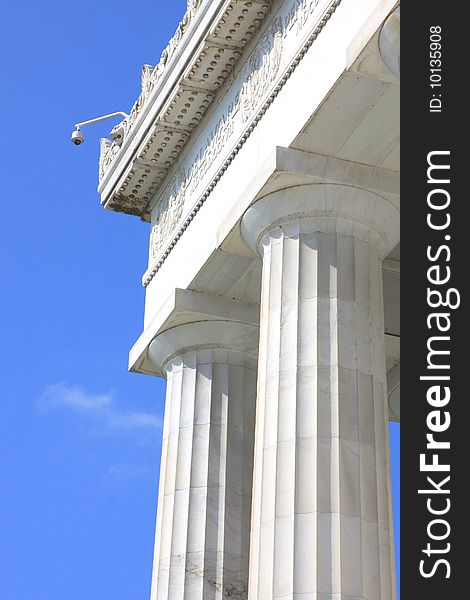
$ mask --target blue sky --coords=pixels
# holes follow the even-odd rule
[[[100,137],[108,135],[112,122],[85,129],[86,143],[77,149],[68,141],[75,122],[119,110],[128,111],[139,94],[141,65],[155,64],[185,10],[185,2],[115,1],[68,3],[51,0],[40,3],[29,0],[18,4],[6,3],[2,8],[0,61],[2,74],[0,156],[1,333],[0,508],[0,598],[9,600],[148,600],[149,595],[164,391],[164,381],[127,372],[127,353],[142,329],[144,293],[139,280],[146,267],[148,226],[135,218],[102,210],[96,190]],[[393,428],[393,459],[396,464],[398,428]]]

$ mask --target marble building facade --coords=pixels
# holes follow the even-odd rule
[[[388,432],[388,419],[399,420],[400,365],[399,284],[399,5],[389,0],[192,0],[157,66],[142,67],[142,91],[130,113],[101,143],[99,191],[104,208],[135,216],[150,225],[149,260],[141,281],[146,291],[144,329],[129,354],[130,370],[167,379],[151,600],[392,600],[396,598]]]

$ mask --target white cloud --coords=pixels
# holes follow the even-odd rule
[[[47,386],[45,390],[39,399],[39,406],[43,409],[65,409],[92,416],[99,421],[101,425],[107,429],[131,430],[136,429],[161,429],[161,420],[157,415],[143,412],[130,412],[122,411],[117,407],[115,390],[104,393],[93,393],[78,385],[70,385],[65,382],[59,382]]]
[[[156,415],[148,413],[137,412],[121,413],[114,412],[110,417],[108,423],[109,426],[114,428],[121,429],[144,428],[152,428],[161,429],[161,419]]]
[[[87,392],[84,388],[76,385],[69,386],[64,381],[47,386],[40,399],[40,405],[45,408],[59,407],[61,406],[84,412],[95,412],[102,411],[113,404],[114,396],[113,391],[105,394],[95,394]]]

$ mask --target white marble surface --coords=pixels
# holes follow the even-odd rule
[[[200,123],[154,191],[149,263],[143,281],[147,285],[144,331],[130,355],[131,369],[168,377],[151,600],[225,599],[240,600],[391,600],[395,599],[388,446],[381,259],[397,244],[398,170],[398,79],[386,69],[384,45],[378,51],[381,25],[395,6],[395,0],[341,1],[311,45],[302,49],[330,1],[277,0]],[[104,196],[125,179],[127,168],[147,143],[139,133],[122,152],[121,170]],[[259,370],[256,376],[258,303],[261,288]],[[155,125],[157,115],[150,112],[142,117],[142,133]],[[186,45],[175,65],[186,68],[190,53]],[[198,30],[201,36],[211,29],[207,19]],[[160,102],[174,85],[169,77]],[[253,105],[248,119],[246,99]],[[257,253],[263,257],[262,277]],[[256,437],[253,420],[257,402]]]
[[[309,185],[276,192],[255,203],[244,216],[241,229],[247,241],[263,258],[258,383],[249,600],[271,600],[287,598],[387,600],[395,599],[388,447],[388,423],[386,390],[381,260],[394,245],[398,235],[398,211],[391,203],[375,194],[347,186]]]
[[[159,370],[165,369],[167,374],[167,388],[152,587],[151,600],[215,600],[229,598],[246,599],[248,580],[249,533],[250,526],[256,383],[256,354],[258,330],[257,326],[221,321],[181,325],[164,333],[151,343],[150,356]]]

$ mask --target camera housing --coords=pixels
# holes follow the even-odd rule
[[[71,140],[73,144],[77,145],[81,145],[84,141],[84,136],[80,129],[75,129],[77,130],[74,130],[71,136]]]
[[[81,127],[100,122],[115,117],[120,116],[126,119],[130,116],[127,113],[120,111],[108,114],[90,120],[79,122],[74,125],[75,129],[71,135],[71,142],[75,145],[81,145],[84,141],[84,136],[81,131]],[[113,129],[111,138],[120,146],[122,142],[124,129],[122,124]]]

